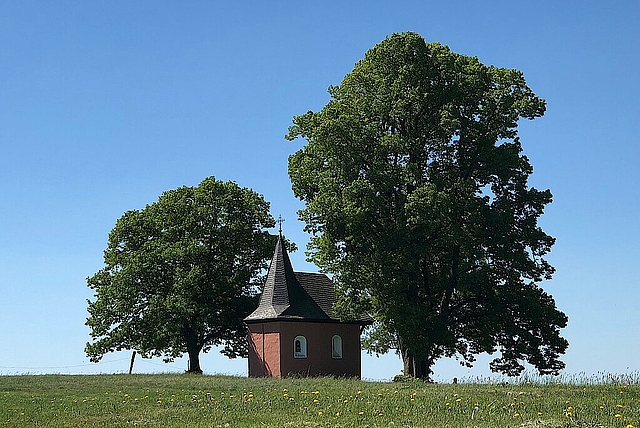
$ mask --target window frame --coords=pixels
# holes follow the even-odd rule
[[[335,359],[342,359],[343,357],[343,341],[341,336],[336,334],[332,336],[331,343],[331,350],[332,358]],[[335,345],[338,344],[338,346]],[[336,341],[337,338],[337,343]]]
[[[295,359],[306,359],[308,355],[307,349],[307,340],[305,336],[301,335],[298,335],[294,337],[293,344],[293,355]],[[296,351],[296,344],[299,340],[300,344],[300,351]]]

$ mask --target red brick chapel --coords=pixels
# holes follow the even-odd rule
[[[326,275],[317,273],[294,272],[280,233],[257,309],[244,320],[248,327],[249,354],[248,373],[250,377],[324,376],[361,377],[361,351],[360,336],[363,327],[373,321],[367,315],[354,322],[341,322],[333,312],[333,304],[337,301],[333,283]]]

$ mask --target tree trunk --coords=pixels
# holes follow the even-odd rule
[[[187,373],[200,374],[204,373],[200,367],[199,359],[199,355],[201,348],[196,345],[188,345],[187,347],[189,359],[189,365]]]
[[[430,382],[432,381],[431,376],[433,372],[431,368],[435,362],[432,357],[416,357],[415,353],[410,349],[403,345],[401,345],[401,354],[404,368],[403,373],[410,376]]]

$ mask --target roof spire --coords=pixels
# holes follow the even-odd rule
[[[272,260],[268,271],[258,307],[252,314],[245,318],[246,322],[267,319],[303,319],[326,320],[331,319],[304,289],[299,282],[293,269],[285,246],[283,237],[279,234]],[[280,225],[283,220],[279,218]]]

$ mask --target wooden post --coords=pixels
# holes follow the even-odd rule
[[[136,353],[135,349],[132,353],[132,354],[130,362],[129,374],[132,374],[133,366],[134,366],[134,362],[136,354]]]

